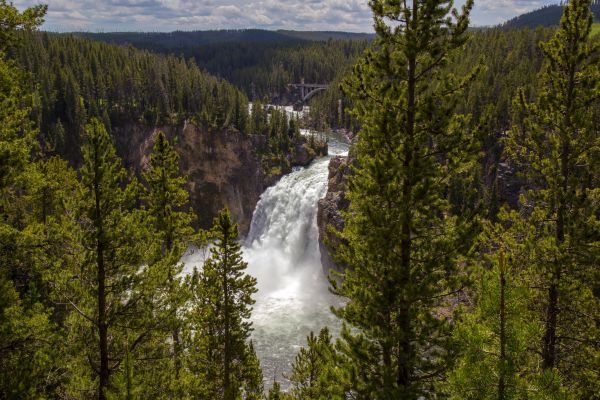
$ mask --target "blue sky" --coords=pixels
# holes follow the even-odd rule
[[[371,32],[371,15],[366,0],[46,0],[42,2],[49,5],[49,11],[43,29],[55,31],[71,31],[76,30],[99,31],[161,31],[251,28],[308,30],[336,30],[360,32]],[[472,25],[494,25],[527,11],[538,8],[546,4],[555,4],[559,0],[475,0],[475,7],[472,17]],[[39,0],[13,0],[14,5],[21,9],[39,2]],[[456,0],[458,6],[465,0]]]

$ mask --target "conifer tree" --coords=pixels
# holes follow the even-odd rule
[[[278,381],[274,381],[272,386],[269,390],[266,397],[267,400],[285,400],[287,399],[286,395],[282,392],[281,387],[281,386]]]
[[[264,397],[264,388],[262,371],[260,365],[260,363],[255,351],[252,341],[250,341],[247,351],[247,355],[244,364],[244,373],[243,398],[246,400],[262,400]]]
[[[195,271],[192,281],[192,296],[190,316],[190,329],[196,333],[190,334],[190,355],[188,362],[191,373],[196,376],[196,396],[218,400],[234,400],[240,398],[245,389],[247,394],[255,395],[256,388],[262,379],[256,357],[248,340],[251,330],[251,324],[248,320],[251,314],[252,296],[256,291],[256,279],[246,274],[247,263],[242,260],[241,248],[239,243],[237,226],[232,221],[228,210],[223,210],[215,217],[211,233],[216,243],[210,251],[210,257],[205,263],[201,272]]]
[[[292,366],[292,372],[289,378],[292,384],[290,392],[291,397],[295,399],[326,399],[343,398],[343,393],[336,392],[338,386],[333,378],[331,370],[334,360],[334,348],[328,328],[323,328],[317,337],[312,331],[307,338],[307,347],[300,349]]]
[[[600,74],[599,70],[600,44],[589,39],[592,22],[589,0],[573,0],[566,5],[560,26],[552,39],[541,46],[545,59],[539,79],[542,86],[537,101],[528,103],[524,91],[520,90],[514,102],[516,112],[515,123],[506,141],[508,155],[528,179],[530,186],[522,201],[530,228],[536,232],[531,265],[526,279],[532,287],[538,288],[533,305],[538,308],[540,317],[544,324],[544,334],[539,338],[542,367],[549,372],[558,370],[567,388],[582,398],[588,398],[591,394],[600,392],[598,377],[600,373],[600,327],[597,322],[600,318],[600,301],[592,282],[597,281],[597,268],[600,256],[597,244],[600,237],[600,226],[597,221],[600,202],[599,181],[598,112],[597,99],[600,92]]]
[[[81,263],[63,272],[60,284],[64,300],[71,306],[72,312],[67,322],[71,336],[73,359],[70,366],[73,376],[71,389],[89,396],[93,393],[100,399],[107,399],[114,393],[135,393],[135,372],[140,349],[151,341],[153,332],[165,322],[160,319],[155,319],[153,313],[157,294],[155,277],[147,266],[149,234],[145,221],[145,214],[134,207],[139,186],[134,183],[127,184],[125,174],[108,134],[101,123],[94,119],[86,127],[87,141],[83,148],[84,164],[81,170],[81,214],[79,218],[83,249]]]
[[[19,31],[33,30],[42,23],[47,6],[35,6],[20,12],[10,3],[0,0],[0,344],[0,398],[13,399],[40,399],[57,397],[62,379],[58,357],[60,339],[59,330],[53,321],[51,305],[47,297],[45,281],[41,277],[41,268],[47,259],[44,254],[45,237],[28,202],[32,189],[43,180],[29,181],[36,166],[32,157],[36,144],[35,137],[37,133],[32,122],[32,93],[27,89],[24,72],[12,61],[7,58],[7,52],[13,51],[21,45]]]
[[[149,219],[156,241],[156,252],[152,266],[155,271],[157,280],[166,284],[162,287],[163,309],[164,315],[156,317],[168,320],[170,339],[172,346],[170,353],[171,363],[167,369],[165,364],[155,370],[172,383],[172,390],[180,390],[178,382],[182,366],[181,319],[181,308],[187,300],[186,290],[179,277],[183,266],[179,261],[193,239],[194,230],[190,227],[194,216],[185,208],[189,206],[189,196],[184,186],[186,182],[185,178],[180,176],[179,157],[163,132],[158,132],[150,158],[149,169],[143,174],[148,186],[146,197]]]
[[[522,267],[511,265],[507,259],[525,261],[521,253],[526,250],[526,246],[519,243],[521,238],[514,234],[518,232],[520,227],[516,224],[508,230],[497,236],[493,229],[486,230],[492,234],[487,238],[497,241],[499,236],[500,242],[493,245],[504,247],[490,257],[491,269],[484,266],[478,271],[474,297],[475,307],[462,316],[455,331],[458,346],[461,350],[461,355],[449,377],[447,386],[451,399],[493,399],[504,400],[529,398],[532,393],[536,393],[535,398],[552,399],[564,399],[569,398],[566,392],[560,388],[557,380],[536,367],[536,356],[529,351],[530,345],[542,329],[542,325],[529,307],[531,298],[531,288],[519,284],[518,272]]]
[[[454,113],[457,97],[476,71],[461,79],[443,72],[448,61],[465,42],[469,15],[473,2],[467,1],[461,12],[451,11],[452,1],[434,0],[404,2],[374,0],[369,3],[374,15],[377,37],[372,48],[354,68],[353,77],[345,83],[345,91],[354,101],[354,114],[361,126],[356,151],[358,165],[350,179],[348,196],[350,203],[342,238],[348,242],[338,253],[338,260],[348,267],[341,277],[341,283],[331,280],[335,293],[348,299],[348,303],[335,311],[345,322],[338,347],[345,361],[343,366],[350,375],[351,388],[348,396],[361,399],[416,399],[430,396],[435,382],[443,379],[452,354],[449,343],[449,320],[435,311],[459,286],[461,275],[456,271],[458,256],[470,247],[471,224],[451,214],[447,196],[450,180],[471,167],[475,143],[466,126],[467,118]]]

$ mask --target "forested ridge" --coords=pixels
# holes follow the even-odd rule
[[[193,61],[174,56],[161,55],[127,46],[110,45],[71,35],[30,32],[22,34],[22,45],[13,51],[13,57],[29,74],[30,89],[36,96],[32,115],[40,130],[40,138],[47,153],[64,155],[77,166],[81,161],[80,149],[86,125],[91,118],[99,118],[109,133],[115,128],[124,128],[135,125],[152,127],[167,126],[182,126],[187,120],[205,131],[224,132],[232,129],[246,135],[264,135],[268,145],[263,149],[266,174],[273,168],[288,171],[292,166],[285,159],[300,140],[297,121],[289,121],[285,114],[277,110],[271,110],[274,118],[267,118],[265,111],[256,109],[254,120],[249,119],[249,99],[231,83],[201,70]],[[117,148],[118,154],[125,155],[129,149]],[[117,144],[128,141],[117,138]]]
[[[557,27],[559,23],[564,10],[564,5],[565,1],[561,1],[560,4],[547,5],[533,11],[522,14],[506,22],[502,26],[507,29],[528,27],[526,28],[534,29],[540,26],[547,27]],[[595,20],[600,19],[600,3],[592,0],[591,9]]]
[[[244,132],[248,113],[248,100],[242,93],[229,83],[201,71],[195,64],[173,56],[162,56],[130,47],[110,45],[69,35],[60,35],[45,33],[27,33],[22,36],[23,45],[14,51],[14,57],[31,75],[31,87],[38,97],[34,107],[34,117],[50,148],[54,148],[60,153],[76,151],[80,146],[84,127],[88,120],[94,117],[102,120],[107,129],[129,122],[155,126],[180,124],[187,119],[191,119],[204,126],[218,129],[230,127]]]
[[[269,61],[258,63],[255,77],[241,60],[239,69],[253,78],[231,83],[202,71],[193,60],[71,36],[36,32],[48,9],[40,4],[20,12],[11,4],[0,0],[0,399],[147,399],[273,400],[344,399],[600,400],[600,40],[592,35],[591,0],[570,0],[556,28],[468,30],[473,1],[454,11],[450,0],[370,1],[376,35],[372,44],[338,40],[280,47],[265,46]],[[327,328],[310,334],[294,360],[287,390],[282,390],[276,375],[268,392],[251,337],[257,278],[248,275],[237,226],[226,208],[215,215],[210,230],[195,229],[202,210],[192,210],[175,138],[156,131],[141,171],[126,170],[115,144],[114,127],[133,123],[150,126],[194,123],[204,132],[239,141],[240,136],[257,139],[265,172],[277,177],[291,169],[289,154],[300,147],[313,154],[325,145],[301,138],[298,120],[255,101],[250,111],[246,91],[262,89],[261,97],[282,92],[288,78],[329,78],[333,87],[311,103],[312,125],[355,130],[344,191],[349,207],[345,212],[333,258],[344,268],[329,275],[330,291],[341,299],[331,310],[344,324],[335,338]],[[201,267],[183,274],[182,256],[192,247],[205,255]],[[237,51],[234,43],[216,58]]]
[[[291,83],[299,83],[302,78],[311,83],[328,83],[349,67],[366,47],[372,35],[362,34],[347,34],[332,32],[310,32],[245,30],[237,31],[179,32],[147,34],[127,33],[85,34],[85,36],[111,43],[129,44],[139,48],[167,54],[180,55],[187,59],[193,58],[200,67],[215,75],[222,77],[237,86],[252,100],[266,101],[283,103],[294,98],[286,86]]]

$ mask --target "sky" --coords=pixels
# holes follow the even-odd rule
[[[324,30],[360,32],[372,32],[372,20],[367,0],[44,0],[43,4],[48,4],[49,9],[43,29],[53,31],[87,31],[98,32],[121,31],[161,31],[259,28],[264,29]],[[475,26],[495,25],[523,13],[540,7],[547,4],[556,4],[559,0],[476,0],[470,23]],[[20,9],[39,3],[39,0],[12,0],[14,5]],[[465,0],[456,0],[457,7]]]

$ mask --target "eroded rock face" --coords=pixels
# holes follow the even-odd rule
[[[348,157],[340,156],[336,156],[331,159],[329,166],[328,187],[327,195],[319,201],[318,206],[317,222],[319,230],[319,244],[323,268],[326,275],[330,269],[341,270],[342,266],[336,264],[332,257],[333,252],[343,241],[332,230],[342,231],[344,225],[344,221],[339,211],[348,210],[349,202],[345,197],[345,192],[348,174],[350,173],[350,164],[352,161]]]
[[[188,188],[192,207],[198,216],[197,225],[205,229],[210,227],[217,212],[224,207],[228,207],[239,226],[240,234],[244,237],[248,232],[255,207],[264,190],[278,181],[281,176],[265,176],[261,163],[261,154],[267,147],[266,137],[241,133],[235,130],[207,130],[190,123],[175,127],[171,126],[153,127],[131,125],[112,129],[116,140],[117,148],[127,168],[133,168],[139,173],[147,168],[154,140],[158,131],[163,131],[174,144],[180,156],[180,165],[182,173],[188,177]],[[301,154],[302,157],[291,156],[291,165],[310,163],[315,156]]]

